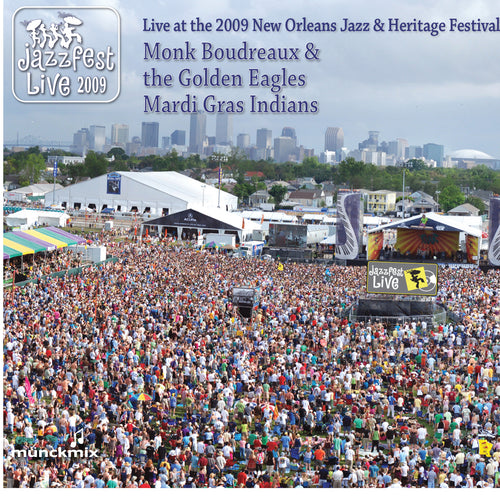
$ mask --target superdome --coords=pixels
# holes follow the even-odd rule
[[[457,150],[451,153],[451,158],[462,159],[467,159],[488,160],[493,160],[495,158],[483,152],[477,150],[469,149],[460,149],[462,150]]]

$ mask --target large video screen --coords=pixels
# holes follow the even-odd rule
[[[286,224],[280,223],[271,223],[269,226],[269,246],[282,247],[292,247],[296,248],[298,247],[303,248],[307,246],[307,225]]]

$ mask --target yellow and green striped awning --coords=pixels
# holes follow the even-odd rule
[[[8,232],[3,235],[4,255],[4,260],[20,256],[55,250],[56,249],[78,244],[85,243],[85,239],[67,232],[59,228],[51,227],[38,228],[38,229]]]
[[[27,231],[23,231],[23,233],[27,234],[46,242],[56,246],[57,248],[61,248],[69,246],[68,245],[68,244],[60,240],[43,233],[41,230],[25,230]]]

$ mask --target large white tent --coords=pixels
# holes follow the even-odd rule
[[[11,191],[4,192],[4,199],[5,203],[12,202],[22,202],[28,200],[29,197],[45,197],[47,202],[53,203],[53,199],[52,194],[54,190],[56,191],[62,189],[61,185],[56,183],[55,185],[51,183],[41,183],[19,188]]]
[[[121,212],[135,211],[141,213],[149,213],[160,216],[175,213],[196,206],[201,206],[207,209],[217,208],[219,206],[221,210],[230,211],[237,210],[237,197],[228,193],[210,186],[176,172],[115,172],[63,188],[55,193],[55,202],[71,209],[93,208],[100,211],[106,208],[112,208]]]
[[[58,227],[62,227],[66,226],[69,217],[66,213],[57,211],[46,211],[25,209],[11,214],[5,217],[6,224],[10,227],[32,228],[36,225],[44,225],[44,224]]]

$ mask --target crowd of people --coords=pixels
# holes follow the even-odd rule
[[[422,321],[402,322],[398,325],[350,321],[345,313],[366,286],[366,267],[325,266],[243,259],[159,241],[123,242],[114,245],[115,263],[83,269],[80,274],[42,281],[4,292],[4,478],[6,487],[145,488],[203,488],[207,487],[258,488],[382,488],[393,487],[460,488],[500,488],[500,329],[499,270],[440,268],[438,298],[458,319],[455,323],[436,325]],[[243,318],[232,302],[232,288],[240,286],[255,288],[259,295],[250,319]]]

